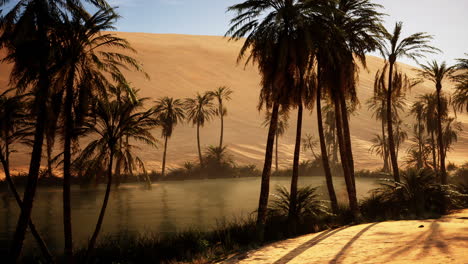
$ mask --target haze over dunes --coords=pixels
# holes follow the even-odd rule
[[[219,86],[229,86],[234,92],[231,102],[227,102],[228,115],[225,119],[225,132],[224,139],[234,160],[243,164],[254,164],[258,166],[263,164],[267,130],[261,125],[265,114],[257,110],[260,80],[260,76],[255,66],[249,64],[245,69],[243,63],[235,63],[242,42],[229,42],[224,37],[162,34],[132,33],[116,33],[121,37],[126,38],[138,52],[135,56],[143,65],[145,70],[150,76],[150,80],[145,79],[143,75],[138,73],[128,73],[127,77],[140,92],[140,97],[151,97],[150,101],[163,96],[178,98],[192,97],[197,92],[213,90]],[[367,109],[366,100],[372,95],[375,72],[383,65],[383,60],[369,55],[367,71],[361,67],[358,89],[358,95],[361,103],[360,108],[351,118],[351,133],[355,163],[357,169],[381,167],[382,159],[368,152],[374,133],[380,132],[380,125]],[[168,167],[172,168],[180,166],[186,161],[197,161],[196,130],[189,124],[183,124],[176,127],[168,146]],[[292,166],[296,118],[294,109],[290,115],[290,128],[280,140],[279,154],[281,167]],[[460,114],[457,119],[463,123],[464,130],[460,135],[457,143],[453,145],[453,150],[448,153],[448,162],[462,163],[468,156],[468,115]],[[201,146],[217,145],[219,141],[219,120],[215,118],[201,130]],[[147,168],[159,170],[162,158],[162,149],[152,149],[144,145],[137,153],[146,163]],[[29,162],[29,151],[22,148],[17,153],[13,153],[11,160],[13,169],[25,170]],[[413,88],[407,97],[407,105],[411,105],[416,96],[425,93],[432,92],[436,89],[428,81]],[[317,138],[315,112],[311,115],[305,114],[303,132],[312,134]],[[9,67],[1,64],[0,75],[0,90],[4,90],[8,82]],[[406,130],[411,139],[413,119],[405,117]],[[415,76],[414,67],[400,64],[401,68],[411,76]],[[400,160],[404,160],[407,144],[400,149]],[[301,153],[301,159],[311,159],[311,153]],[[443,89],[447,92],[451,92],[451,84],[447,83]],[[155,131],[154,135],[159,137],[161,131]],[[62,144],[57,143],[57,152]]]

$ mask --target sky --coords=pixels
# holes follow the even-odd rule
[[[118,31],[135,32],[188,34],[195,35],[224,35],[228,28],[232,14],[226,12],[226,8],[243,0],[112,0],[108,2],[114,6],[118,6],[118,12],[122,17],[117,23]],[[374,0],[374,2],[385,6],[383,12],[389,15],[385,17],[385,25],[390,32],[393,28],[396,21],[404,22],[403,36],[418,32],[427,32],[434,37],[432,45],[442,50],[444,54],[430,55],[427,59],[445,60],[450,64],[468,52],[468,0]],[[413,61],[403,59],[403,62],[416,65]],[[420,62],[425,63],[424,59]]]

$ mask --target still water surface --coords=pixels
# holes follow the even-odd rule
[[[124,231],[138,233],[169,233],[193,228],[207,230],[216,227],[218,221],[229,220],[241,217],[248,217],[258,206],[260,178],[237,178],[235,179],[224,179],[169,181],[154,184],[149,191],[138,184],[126,184],[117,189],[112,190],[102,230],[102,235],[113,234]],[[62,193],[60,188],[39,188],[35,201],[32,219],[53,252],[62,251],[63,239],[62,212]],[[94,229],[104,194],[104,185],[97,188],[84,189],[77,186],[72,186],[72,220],[75,246],[84,245]],[[1,248],[5,249],[14,231],[19,212],[16,203],[8,192],[0,192],[0,234]],[[324,177],[300,177],[299,186],[310,185],[318,188],[323,198],[327,200]],[[365,196],[369,190],[376,187],[377,181],[373,179],[358,179],[356,184],[359,197]],[[346,196],[344,182],[341,178],[334,178],[338,198],[346,202]],[[271,191],[277,185],[290,186],[290,177],[276,177],[271,180]],[[36,246],[31,237],[28,233],[26,246],[29,250]]]

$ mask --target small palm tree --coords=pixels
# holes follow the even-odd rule
[[[453,78],[456,83],[455,92],[453,96],[453,105],[462,112],[464,108],[467,113],[468,111],[468,58],[464,58],[462,59],[458,59],[458,64],[457,62],[456,68],[461,72],[455,75]],[[464,55],[468,56],[468,54]]]
[[[212,97],[211,93],[207,92],[203,94],[197,93],[195,98],[187,98],[184,103],[187,119],[192,122],[192,124],[197,126],[197,142],[199,158],[200,166],[203,167],[203,160],[201,151],[200,138],[200,127],[203,127],[205,124],[205,122],[209,122],[214,115],[216,114],[216,110],[212,102],[213,97]]]
[[[179,99],[175,99],[168,97],[164,97],[156,101],[156,105],[154,111],[162,127],[162,135],[164,139],[164,150],[163,155],[162,170],[161,174],[164,178],[165,174],[166,156],[168,139],[172,136],[172,132],[177,124],[185,119],[184,106],[183,102]]]
[[[303,150],[305,151],[310,150],[314,158],[314,159],[318,159],[319,157],[316,153],[315,151],[318,146],[319,142],[310,134],[306,134],[302,139]]]
[[[416,61],[419,58],[424,57],[424,53],[433,53],[439,51],[439,50],[433,47],[428,44],[432,38],[431,36],[421,32],[413,34],[401,40],[401,35],[403,24],[402,22],[397,22],[392,33],[385,33],[385,39],[386,43],[381,46],[381,52],[383,57],[388,60],[389,68],[388,74],[387,101],[387,105],[392,105],[394,66],[398,59],[402,57],[406,57]],[[399,182],[400,180],[398,162],[396,157],[396,153],[392,120],[392,108],[387,106],[387,131],[389,148],[393,172],[395,180]]]
[[[97,138],[90,142],[82,152],[79,159],[85,160],[96,159],[107,165],[107,184],[103,202],[96,226],[88,245],[87,256],[88,261],[91,256],[104,219],[112,184],[113,177],[114,161],[116,155],[122,155],[122,150],[119,143],[122,139],[130,139],[156,147],[157,141],[151,134],[151,130],[155,128],[159,123],[153,116],[153,110],[142,110],[144,99],[138,99],[135,101],[129,98],[114,99],[106,97],[98,99],[93,108],[93,115],[86,124],[86,134],[94,135]]]
[[[231,89],[225,86],[221,86],[216,89],[216,90],[211,92],[212,96],[217,99],[218,103],[218,107],[216,111],[216,115],[220,117],[221,124],[220,139],[219,148],[222,148],[223,144],[224,126],[224,118],[227,114],[227,108],[225,107],[224,106],[223,102],[231,100],[231,96],[233,92]]]
[[[418,71],[420,76],[429,80],[434,83],[436,87],[437,105],[437,130],[438,138],[439,156],[441,175],[441,184],[447,184],[447,176],[445,164],[445,152],[443,136],[442,123],[443,117],[442,113],[443,105],[441,97],[442,89],[443,88],[442,83],[447,79],[452,77],[455,67],[451,66],[452,67],[447,66],[445,62],[439,65],[436,61],[432,61],[432,62],[425,65],[419,65],[422,69]]]
[[[287,108],[282,107],[280,111],[279,112],[279,117],[277,123],[277,127],[275,137],[275,170],[277,173],[279,169],[278,162],[278,152],[279,138],[282,137],[288,128],[289,124],[288,122],[289,118],[289,112]],[[263,124],[264,127],[270,127],[271,113],[267,112],[264,119]]]

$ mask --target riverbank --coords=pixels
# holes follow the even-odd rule
[[[336,229],[332,229],[313,234],[306,235],[269,244],[259,249],[235,255],[220,263],[229,264],[268,264],[331,263],[384,263],[388,264],[419,263],[457,263],[464,264],[468,263],[468,258],[466,254],[468,246],[468,208],[437,219],[393,221],[363,224],[354,226],[346,226]]]

